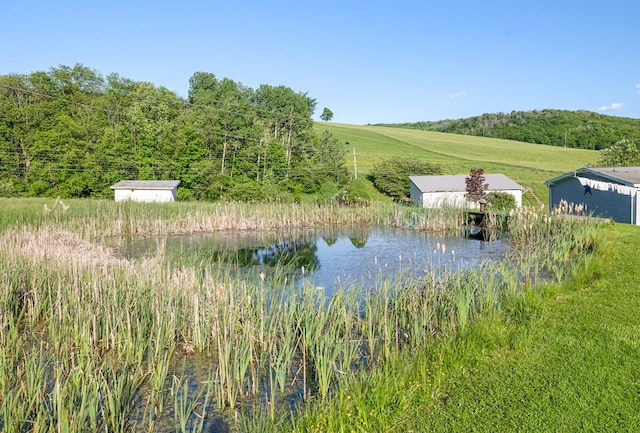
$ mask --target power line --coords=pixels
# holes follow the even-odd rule
[[[99,106],[93,103],[72,100],[61,96],[44,93],[33,88],[12,85],[0,83],[0,87],[8,91],[19,92],[26,95],[33,95],[41,100],[35,101],[27,99],[26,103],[39,104],[46,100],[58,101],[70,107],[80,107],[87,110],[100,112],[134,121],[144,120],[155,123],[161,128],[185,128],[207,135],[219,136],[224,138],[246,142],[262,143],[263,139],[253,136],[236,134],[222,128],[217,130],[203,128],[195,125],[166,119],[154,120],[147,116],[134,114],[128,111],[123,111],[106,106]],[[38,167],[38,172],[105,173],[112,171],[123,172],[136,172],[148,170],[152,173],[175,172],[176,168],[151,165],[139,160],[131,166],[110,163],[104,164],[99,161],[89,161],[85,158],[77,158],[83,166],[89,162],[91,167],[61,165],[60,157],[44,156],[33,156],[29,164],[48,164],[48,167]],[[222,100],[210,100],[216,113],[229,113],[240,117],[252,122],[245,126],[249,127],[263,121],[271,122],[274,116],[279,117],[282,127],[291,129],[300,127],[300,116],[294,116],[293,105],[288,115],[277,111],[261,109],[248,99],[247,111],[225,109],[215,105],[227,102]],[[0,171],[7,173],[27,171],[26,162],[18,150],[12,152],[12,148],[4,148],[0,154]],[[172,115],[174,120],[180,113],[180,109],[198,109],[197,104],[179,98],[169,101],[175,111]],[[246,155],[239,157],[235,155],[233,165],[244,164],[256,164],[255,158]],[[304,170],[308,173],[318,173],[327,171],[320,167],[306,166]],[[79,140],[80,143],[100,145],[102,141],[89,141]],[[133,89],[120,95],[127,97],[134,96]],[[158,102],[162,101],[157,93],[153,93],[153,99]],[[92,98],[85,91],[81,90],[83,97]],[[258,113],[268,113],[269,117],[261,117]],[[246,119],[247,114],[252,114],[256,117]],[[110,158],[118,155],[110,151]],[[103,92],[104,101],[109,95]],[[203,146],[202,151],[212,151]],[[45,153],[56,152],[52,148]],[[27,86],[32,84],[23,82]],[[176,101],[181,107],[176,106]],[[73,116],[73,110],[69,115]],[[166,162],[170,163],[171,159]]]
[[[64,161],[48,156],[50,157],[35,157],[30,162],[30,166],[37,163],[50,164],[54,166],[42,167],[37,167],[40,172],[54,171],[57,172],[99,172],[122,171],[136,171],[145,170],[166,172],[175,171],[175,168],[162,165],[149,164],[141,165],[145,161],[136,161],[136,165],[125,166],[115,163],[103,163],[100,161],[92,161],[91,166],[87,167],[81,167],[68,165],[69,161]],[[17,160],[16,155],[9,155],[0,153],[0,171],[14,171],[19,170],[19,165],[22,165],[24,170],[24,159]],[[256,160],[244,155],[241,157],[236,155],[233,165],[257,164]],[[325,172],[327,168],[320,166],[316,166],[308,165],[303,167],[306,172],[318,173]],[[165,162],[170,163],[176,160],[172,159]],[[200,159],[192,162],[198,162],[202,159]],[[0,148],[0,151],[5,150]]]

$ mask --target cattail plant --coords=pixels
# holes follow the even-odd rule
[[[362,209],[312,204],[180,203],[173,205],[72,201],[29,201],[30,211],[0,217],[0,370],[0,427],[6,431],[116,431],[176,429],[201,431],[207,428],[207,414],[259,413],[264,420],[276,421],[277,413],[289,413],[290,400],[329,401],[344,382],[405,351],[426,348],[436,335],[450,335],[470,326],[479,316],[505,308],[518,308],[518,296],[539,282],[569,278],[588,264],[596,244],[597,228],[580,207],[567,204],[552,212],[531,208],[515,209],[508,218],[509,255],[503,260],[484,263],[473,269],[440,271],[440,264],[456,254],[437,244],[430,263],[417,263],[413,257],[399,257],[407,273],[338,288],[331,296],[311,284],[298,287],[286,262],[258,272],[237,272],[205,248],[192,251],[168,249],[164,236],[171,234],[216,233],[225,230],[250,230],[267,238],[275,231],[345,225],[400,227],[423,231],[461,232],[464,222],[464,212],[454,209],[430,210],[383,204]],[[158,237],[154,255],[127,259],[116,253],[127,237]],[[408,272],[412,266],[422,266],[423,275],[414,276]],[[187,360],[200,368],[183,368]]]

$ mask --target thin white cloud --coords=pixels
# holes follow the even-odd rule
[[[598,111],[619,111],[624,107],[624,103],[617,102],[606,105],[605,105],[598,108]]]
[[[640,82],[638,85],[637,83],[635,87],[639,94],[640,92]]]
[[[455,93],[450,95],[449,96],[450,99],[454,99],[459,97],[463,97],[467,95],[467,93],[466,91],[462,91],[462,92]]]

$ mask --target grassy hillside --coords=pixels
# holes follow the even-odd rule
[[[582,110],[578,111],[547,109],[528,111],[514,111],[510,113],[486,113],[480,116],[461,119],[450,119],[433,122],[420,122],[396,124],[378,124],[378,126],[389,126],[449,133],[499,138],[564,147],[599,150],[610,147],[621,139],[625,139],[637,142],[640,140],[640,120],[596,113]]]
[[[548,203],[548,191],[544,181],[566,172],[577,169],[596,162],[600,153],[593,150],[571,149],[500,139],[460,135],[418,130],[376,126],[365,126],[325,123],[316,123],[315,128],[319,131],[328,130],[340,141],[346,144],[348,167],[354,172],[353,153],[355,148],[358,175],[367,175],[376,163],[391,158],[414,158],[440,164],[448,174],[468,174],[471,168],[483,168],[486,173],[503,173],[533,191],[544,204]],[[529,196],[529,201],[536,200]]]

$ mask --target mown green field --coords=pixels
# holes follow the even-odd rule
[[[548,204],[548,190],[544,182],[563,173],[593,164],[598,160],[599,152],[591,150],[571,149],[526,143],[508,140],[459,135],[399,128],[322,123],[316,123],[316,130],[321,131],[326,130],[333,134],[338,140],[345,143],[347,165],[352,172],[357,168],[358,175],[367,175],[376,163],[393,158],[413,158],[438,164],[449,174],[468,174],[471,168],[483,168],[486,173],[503,173],[522,185],[532,190],[541,202]],[[532,197],[525,197],[525,203],[534,204],[537,200]],[[353,154],[355,148],[356,159],[355,168]]]
[[[601,228],[601,250],[598,254],[591,273],[557,288],[547,288],[536,293],[538,312],[519,332],[526,336],[516,348],[491,350],[477,336],[467,340],[470,356],[449,372],[450,376],[443,380],[442,395],[428,404],[429,411],[418,411],[406,427],[415,431],[535,431],[625,432],[640,431],[640,318],[638,312],[640,297],[637,282],[640,275],[640,260],[637,251],[640,246],[640,230],[626,224]],[[482,349],[491,355],[483,356]]]

